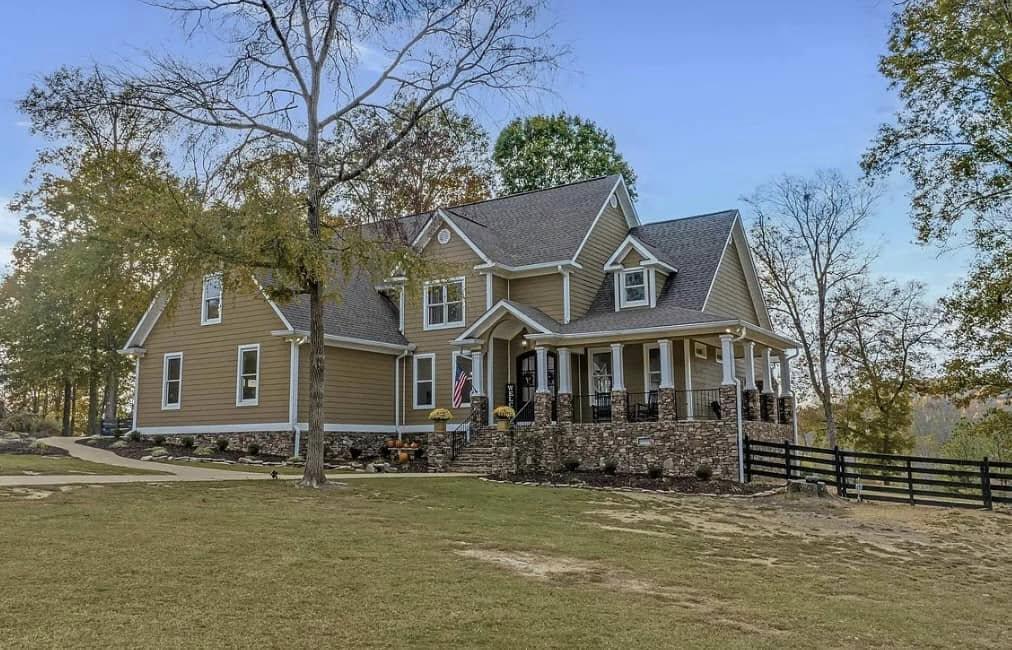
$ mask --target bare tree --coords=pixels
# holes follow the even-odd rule
[[[746,201],[758,216],[751,231],[753,249],[772,318],[799,342],[807,377],[824,413],[828,445],[835,445],[837,436],[833,399],[838,390],[834,374],[834,355],[838,352],[843,334],[848,326],[880,311],[880,307],[860,291],[874,256],[861,242],[862,227],[871,216],[876,197],[867,187],[848,182],[839,172],[823,171],[809,179],[785,177],[761,188]]]
[[[188,29],[216,35],[230,52],[222,65],[198,65],[167,57],[153,57],[149,69],[129,81],[141,91],[140,107],[160,111],[194,127],[236,135],[235,153],[254,145],[297,158],[310,244],[333,260],[345,259],[339,237],[348,220],[327,218],[342,185],[357,180],[399,144],[425,116],[460,99],[480,99],[483,92],[522,91],[533,88],[546,70],[554,67],[562,51],[549,43],[548,30],[538,25],[538,0],[164,0],[155,3],[178,14]],[[306,263],[296,275],[301,281],[287,292],[308,294],[310,303],[310,369],[308,445],[303,486],[324,484],[323,457],[324,349],[323,306],[329,284],[324,269],[334,265]],[[383,129],[363,131],[358,126],[366,123],[387,125]]]

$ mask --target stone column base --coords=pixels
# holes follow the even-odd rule
[[[488,420],[488,399],[484,396],[472,395],[470,398],[471,409],[470,420],[471,431],[474,432],[483,427],[487,426]]]
[[[426,455],[428,462],[428,471],[433,472],[443,472],[447,471],[451,458],[451,446],[450,433],[446,431],[444,426],[442,431],[434,430],[428,433],[426,447]]]
[[[735,385],[721,385],[719,388],[719,399],[721,414],[721,420],[728,421],[732,421],[737,419],[737,399],[738,401],[737,388]]]
[[[658,388],[658,417],[660,421],[673,421],[677,420],[677,408],[675,388]]]
[[[765,422],[776,422],[776,403],[777,399],[775,394],[765,392],[760,395],[760,419]]]
[[[778,413],[780,424],[793,425],[794,415],[794,399],[793,395],[786,395],[778,398]]]
[[[558,393],[557,400],[558,422],[561,424],[571,424],[573,421],[573,397],[571,393]]]
[[[742,393],[743,402],[742,407],[743,419],[749,421],[755,421],[759,419],[759,392],[755,389],[745,390]]]
[[[534,409],[534,418],[535,424],[541,426],[550,424],[552,420],[552,409],[554,397],[551,393],[536,392],[535,396]]]
[[[627,390],[613,390],[611,393],[611,421],[614,423],[625,423],[628,421],[627,400]]]

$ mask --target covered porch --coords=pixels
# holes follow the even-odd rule
[[[597,332],[575,335],[555,333],[536,311],[508,304],[490,312],[454,343],[471,359],[473,421],[478,426],[492,423],[491,409],[502,404],[515,408],[517,425],[586,424],[723,420],[737,420],[740,393],[741,420],[789,424],[793,419],[789,350],[792,342],[760,328],[728,322],[655,328],[651,331]]]

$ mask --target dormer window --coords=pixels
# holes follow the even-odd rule
[[[201,310],[201,325],[208,325],[221,323],[222,317],[222,308],[221,304],[222,292],[222,279],[221,274],[212,274],[204,277],[203,284]]]
[[[456,278],[451,280],[429,283],[424,288],[424,328],[428,330],[456,327],[462,327],[465,321],[464,290],[464,278]]]
[[[621,308],[629,307],[646,306],[650,303],[647,291],[647,278],[646,271],[642,268],[636,268],[621,271]]]

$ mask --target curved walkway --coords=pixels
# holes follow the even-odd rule
[[[120,456],[109,450],[79,444],[80,437],[48,437],[40,440],[47,445],[64,449],[72,456],[86,461],[119,467],[167,472],[161,475],[146,474],[130,475],[80,475],[0,476],[0,487],[24,487],[48,485],[181,482],[208,481],[271,480],[270,474],[184,466],[148,461],[142,461]],[[355,473],[351,474],[334,474],[329,477],[338,480],[377,478],[444,477],[451,478],[469,476],[464,474],[382,473]],[[280,475],[279,479],[293,480],[300,479],[299,475]]]

